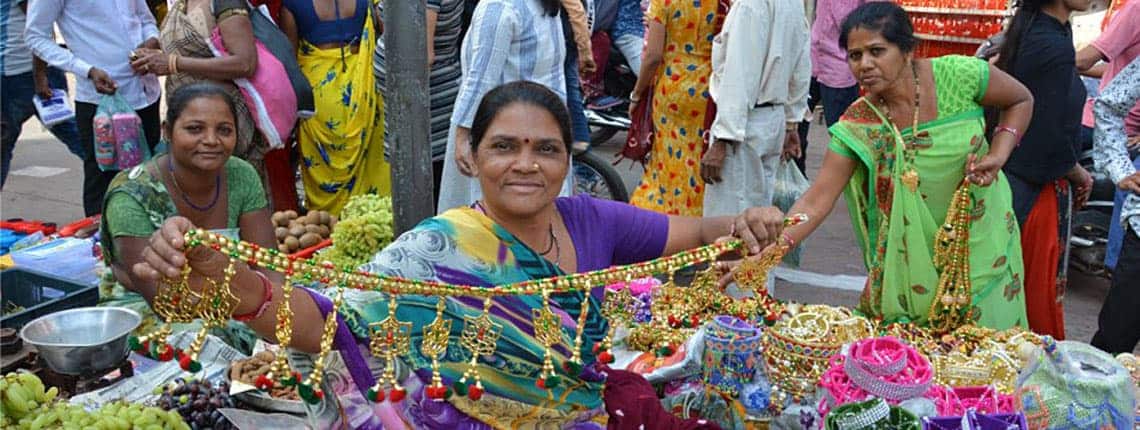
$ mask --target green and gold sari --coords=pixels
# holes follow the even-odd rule
[[[938,102],[938,119],[918,125],[917,130],[906,128],[899,137],[885,115],[864,97],[855,102],[831,129],[830,150],[859,163],[844,194],[869,275],[860,302],[859,311],[887,322],[927,323],[938,291],[940,273],[933,263],[935,235],[946,220],[952,197],[963,181],[968,155],[984,156],[990,148],[985,136],[983,109],[979,103],[988,86],[988,65],[983,61],[962,55],[931,59]],[[1018,227],[1012,211],[1012,198],[1007,180],[1000,172],[996,181],[988,187],[969,185],[970,205],[969,247],[970,315],[978,325],[999,329],[1026,325],[1021,252]],[[913,142],[906,148],[898,142]]]

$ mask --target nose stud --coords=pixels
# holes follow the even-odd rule
[[[534,163],[533,165],[533,169],[535,170],[539,170],[540,169],[540,165],[538,163]]]

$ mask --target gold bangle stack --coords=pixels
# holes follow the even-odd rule
[[[788,399],[795,403],[799,403],[809,398],[815,390],[821,376],[828,368],[831,357],[840,353],[844,344],[867,337],[873,326],[865,318],[854,315],[847,309],[822,305],[789,305],[787,311],[792,316],[778,321],[764,333],[762,338],[763,354],[769,379],[773,386],[770,407],[775,415],[779,415]]]

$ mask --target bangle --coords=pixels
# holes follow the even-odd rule
[[[169,54],[168,60],[169,64],[170,73],[173,74],[179,73],[178,72],[177,64],[178,56],[179,55],[171,53],[173,54]]]
[[[1015,145],[1019,145],[1022,137],[1018,130],[1014,128],[1001,125],[997,125],[994,130],[994,137],[1001,132],[1007,132],[1011,134],[1015,139]]]
[[[242,322],[249,322],[260,318],[268,308],[273,298],[273,286],[266,275],[255,270],[254,272],[262,282],[263,288],[263,300],[259,306],[254,312],[240,315],[233,315],[232,319]]]
[[[781,234],[781,238],[786,245],[790,248],[794,248],[796,245],[796,241],[792,238],[786,232]]]

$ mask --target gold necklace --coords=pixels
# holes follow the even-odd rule
[[[920,176],[915,167],[919,114],[921,105],[921,94],[916,62],[912,62],[911,66],[914,82],[914,111],[912,116],[911,137],[909,142],[903,138],[901,132],[891,116],[889,105],[880,95],[880,102],[883,106],[883,111],[894,134],[897,144],[902,145],[904,153],[903,161],[907,164],[907,170],[902,174],[901,181],[911,192],[917,191],[920,181]]]

